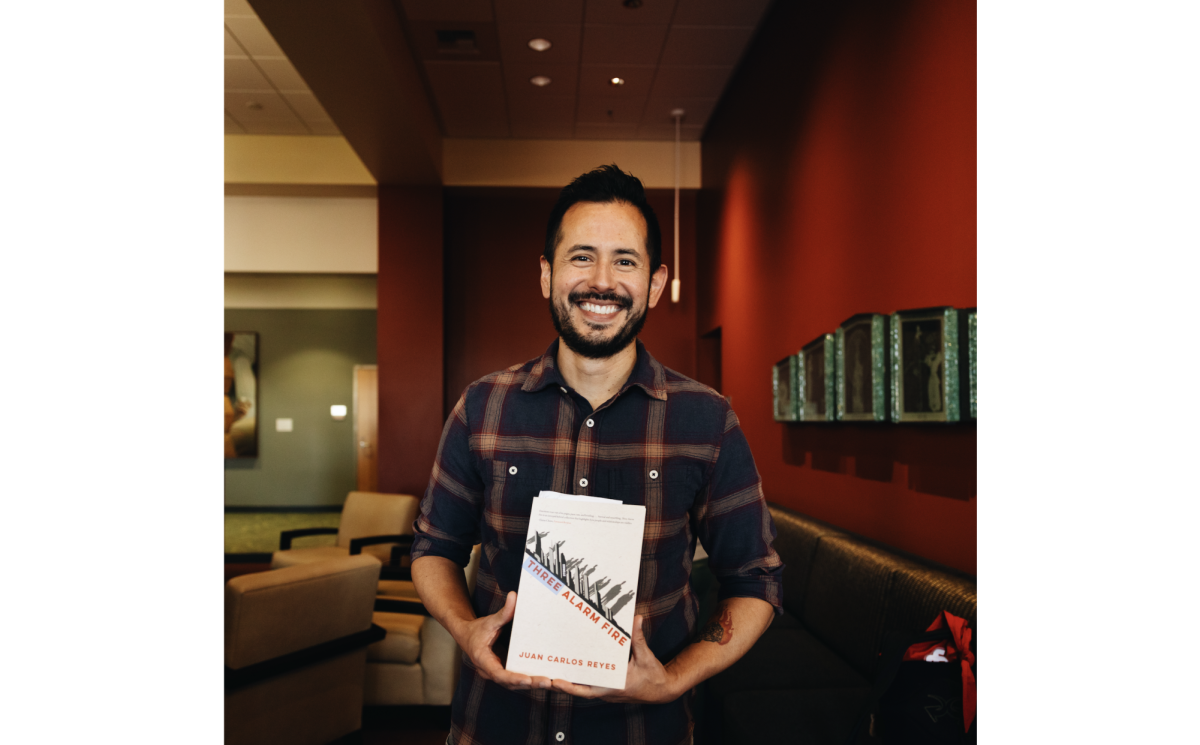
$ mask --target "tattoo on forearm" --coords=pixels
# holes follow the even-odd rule
[[[715,618],[711,620],[703,630],[701,634],[701,641],[715,642],[721,645],[727,644],[732,638],[733,627],[732,622],[732,615],[729,609],[725,608],[720,615],[719,619]]]

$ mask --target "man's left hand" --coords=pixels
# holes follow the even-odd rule
[[[634,617],[632,643],[632,655],[629,663],[625,689],[615,689],[575,684],[561,679],[553,679],[552,684],[554,689],[582,698],[593,699],[597,698],[616,703],[665,703],[677,699],[682,692],[675,691],[676,678],[654,655],[647,645],[642,629],[643,617],[639,615]]]

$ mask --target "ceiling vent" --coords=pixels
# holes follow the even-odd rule
[[[479,49],[477,45],[475,32],[470,30],[436,30],[437,42],[437,47],[439,54],[479,54]]]

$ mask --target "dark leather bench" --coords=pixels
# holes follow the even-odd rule
[[[844,745],[874,679],[882,641],[890,632],[922,633],[942,609],[967,619],[976,628],[976,578],[877,543],[796,512],[771,505],[778,536],[774,546],[784,562],[783,599],[784,612],[742,659],[707,682],[703,694],[703,712],[697,736],[702,745],[735,745],[741,743],[792,743]],[[872,742],[865,730],[858,742]]]

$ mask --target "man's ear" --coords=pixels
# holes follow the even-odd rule
[[[551,296],[551,283],[552,267],[543,255],[540,259],[541,275],[540,279],[543,297],[548,300]]]
[[[655,307],[665,288],[667,283],[668,273],[668,268],[666,264],[661,264],[658,268],[652,275],[650,284],[649,307],[651,308]]]

